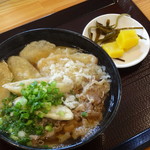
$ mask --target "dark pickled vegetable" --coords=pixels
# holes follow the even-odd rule
[[[118,35],[121,30],[136,29],[143,29],[143,27],[132,27],[120,28],[116,28],[118,25],[119,20],[122,16],[127,15],[125,16],[130,16],[127,14],[122,14],[118,16],[116,20],[116,23],[114,25],[110,25],[110,21],[108,18],[106,21],[106,26],[96,21],[96,26],[93,26],[89,27],[88,32],[89,38],[95,42],[100,45],[104,43],[107,43],[115,41]],[[93,39],[93,29],[96,32],[95,39]],[[145,39],[145,38],[139,35],[138,35],[141,39]],[[102,35],[105,37],[101,38],[101,36]]]
[[[125,60],[120,58],[113,58],[120,61],[125,62]]]

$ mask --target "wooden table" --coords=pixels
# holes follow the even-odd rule
[[[80,3],[86,1],[86,0],[43,0],[0,0],[0,33],[2,33],[9,30],[24,24],[28,23],[32,21],[48,15],[56,12],[61,10],[72,6]],[[135,3],[143,12],[147,17],[150,21],[150,15],[149,11],[150,5],[150,0],[133,0]]]
[[[75,5],[85,1],[86,0],[0,0],[0,33],[7,31],[21,25],[28,23],[32,21],[48,15],[56,12],[61,10]]]
[[[133,1],[140,9],[149,20],[150,20],[150,0],[133,0]]]

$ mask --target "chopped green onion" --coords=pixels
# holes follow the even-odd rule
[[[25,113],[21,114],[21,119],[28,119],[30,115],[29,113]]]
[[[64,111],[60,111],[57,113],[58,115],[63,117],[65,114],[65,112]]]
[[[51,104],[52,106],[51,102],[45,102],[43,107],[47,110],[49,111],[51,108]]]
[[[0,117],[0,125],[2,125],[3,121],[2,117],[1,119]]]
[[[32,124],[34,122],[32,120],[28,120],[26,123],[27,126]]]
[[[52,105],[56,106],[62,104],[64,98],[64,94],[60,92],[58,88],[56,86],[56,82],[47,83],[43,81],[44,82],[38,83],[39,82],[34,82],[27,86],[22,85],[21,83],[22,87],[21,93],[22,97],[18,97],[15,95],[10,94],[10,97],[3,100],[3,107],[0,111],[0,117],[1,115],[0,122],[0,130],[10,134],[10,138],[22,144],[27,145],[30,143],[30,139],[29,135],[44,135],[42,134],[46,131],[50,131],[49,132],[53,130],[52,125],[43,125],[39,126],[43,118],[50,110]],[[63,115],[62,111],[61,113],[60,111],[60,115]]]
[[[16,141],[19,139],[17,136],[13,135],[11,135],[10,138]]]
[[[49,146],[48,145],[44,145],[41,147],[45,148],[49,148]]]
[[[46,114],[42,112],[38,112],[38,117],[43,118],[45,115]]]
[[[83,117],[87,117],[88,115],[88,113],[86,112],[82,112],[81,115]]]
[[[23,131],[19,131],[18,133],[18,137],[22,138],[25,137],[26,133]]]
[[[11,107],[13,105],[12,102],[9,102],[8,106]]]
[[[42,126],[38,126],[36,129],[36,135],[40,135],[43,134],[43,127]]]
[[[45,130],[51,132],[53,129],[51,125],[47,125],[45,128]]]

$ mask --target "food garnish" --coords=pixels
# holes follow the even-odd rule
[[[115,58],[115,59],[120,57],[123,56],[124,52],[130,49],[138,44],[139,39],[145,39],[145,38],[141,36],[136,33],[135,29],[143,29],[143,27],[133,27],[117,28],[119,20],[122,16],[130,16],[127,14],[122,14],[118,16],[116,20],[116,23],[112,25],[110,25],[110,19],[107,19],[106,21],[106,25],[104,25],[96,21],[96,25],[94,26],[89,27],[88,32],[89,38],[98,44],[102,46],[104,50],[108,53],[111,58]],[[95,38],[93,32],[93,31],[95,31]]]
[[[86,112],[82,112],[81,115],[83,117],[87,117],[88,115],[88,113]]]
[[[54,129],[52,124],[47,124],[43,126],[38,123],[48,114],[51,109],[51,107],[55,107],[62,104],[62,99],[63,101],[64,94],[60,92],[58,88],[56,88],[56,83],[54,82],[50,83],[42,82],[41,83],[33,82],[25,88],[23,87],[22,92],[21,90],[22,95],[23,96],[16,99],[17,95],[12,95],[8,98],[4,99],[3,102],[4,107],[1,109],[0,116],[0,130],[4,131],[9,134],[10,134],[10,137],[16,141],[17,141],[22,144],[27,144],[30,140],[29,136],[32,134],[35,135],[42,135],[45,131],[45,130],[50,132]]]
[[[143,29],[143,27],[132,27],[120,28],[116,28],[118,24],[119,20],[122,16],[130,16],[127,14],[122,14],[118,16],[116,20],[116,23],[114,25],[110,25],[110,20],[108,20],[110,19],[106,20],[106,26],[96,21],[96,26],[93,26],[89,27],[88,32],[89,38],[98,44],[101,44],[115,41],[118,36],[118,34],[119,34],[121,30],[137,29]],[[93,39],[93,29],[97,30],[96,31],[96,37],[97,38]],[[105,37],[101,38],[100,37],[101,35]]]

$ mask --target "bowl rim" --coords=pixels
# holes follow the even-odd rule
[[[117,100],[114,108],[109,118],[104,118],[100,124],[100,126],[103,125],[102,128],[95,133],[87,139],[73,144],[58,148],[39,148],[26,146],[18,143],[5,136],[0,133],[0,139],[4,140],[6,142],[11,145],[16,146],[14,147],[20,148],[26,150],[58,150],[74,149],[82,146],[88,143],[94,139],[102,133],[107,127],[113,119],[115,116],[117,112],[121,101],[122,91],[122,87],[121,80],[119,72],[117,68],[112,60],[104,50],[105,55],[107,55],[109,60],[110,61],[112,66],[115,71],[117,76],[118,88]],[[32,29],[21,32],[14,35],[10,37],[1,43],[0,42],[0,47],[4,45],[8,42],[6,41],[12,40],[17,37],[22,35],[27,34],[30,32],[34,32],[42,30],[49,30],[59,32],[67,33],[72,34],[79,37],[84,39],[85,40],[89,42],[99,49],[102,49],[99,45],[95,43],[91,40],[81,34],[70,30],[58,28],[35,28],[37,29]]]

